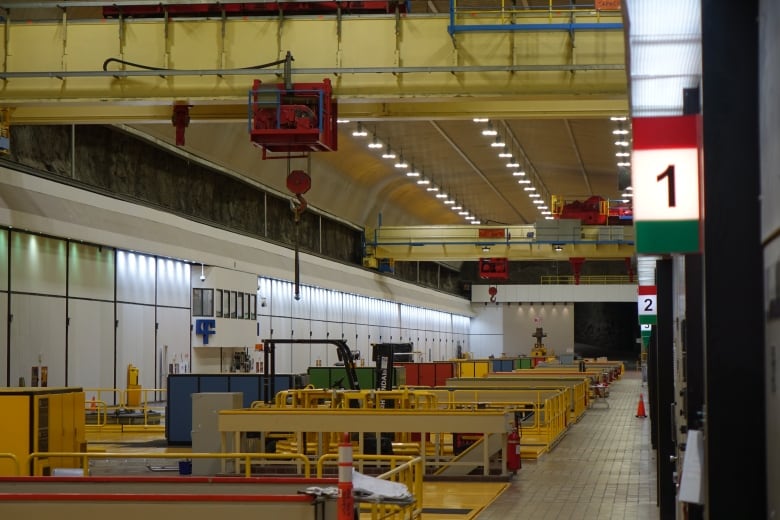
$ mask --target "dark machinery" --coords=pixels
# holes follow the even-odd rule
[[[376,365],[376,385],[378,390],[391,390],[395,385],[393,369],[395,362],[413,362],[413,343],[379,343],[377,344],[372,344],[372,359]],[[380,403],[380,407],[385,408],[384,403]]]

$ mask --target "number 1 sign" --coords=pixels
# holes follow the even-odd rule
[[[649,118],[635,118],[632,122],[634,140],[632,160],[633,212],[635,224],[637,253],[659,254],[666,253],[692,253],[700,251],[700,216],[699,119],[699,115]]]

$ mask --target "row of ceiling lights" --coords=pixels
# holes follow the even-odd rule
[[[485,125],[482,131],[482,135],[488,137],[494,137],[495,141],[490,146],[499,149],[498,157],[507,160],[506,165],[512,172],[512,177],[518,177],[518,184],[523,185],[523,190],[528,196],[537,209],[544,218],[549,220],[553,219],[552,213],[544,199],[539,193],[531,180],[527,175],[525,170],[518,161],[503,138],[499,137],[499,132],[493,126],[492,122],[486,118],[474,118],[473,121]]]
[[[615,157],[616,155],[616,165],[619,170],[627,170],[631,167],[630,158],[630,130],[626,127],[630,126],[626,116],[614,116],[609,119],[616,124],[616,128],[611,131],[616,138],[615,144],[616,148]],[[633,196],[632,188],[629,184],[621,195],[623,202],[628,203]]]
[[[405,160],[402,154],[396,154],[388,143],[386,149],[384,143],[380,141],[375,132],[367,146],[374,151],[382,151],[381,157],[384,159],[395,160],[394,167],[400,170],[405,170],[407,177],[415,180],[417,185],[425,188],[427,192],[431,193],[458,214],[471,224],[478,225],[482,223],[474,214],[463,207],[463,205],[457,202],[455,197],[449,195],[439,186],[425,176],[416,168]],[[356,128],[352,133],[353,137],[366,138],[369,136],[368,132],[361,123],[358,123]],[[349,123],[349,120],[339,119],[338,123]]]

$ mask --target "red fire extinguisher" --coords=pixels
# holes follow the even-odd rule
[[[509,434],[507,438],[507,469],[516,474],[517,470],[521,468],[520,445],[520,437],[517,426]]]

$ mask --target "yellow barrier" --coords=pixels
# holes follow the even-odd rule
[[[259,460],[282,461],[289,461],[303,466],[303,475],[306,479],[311,477],[311,463],[305,455],[292,453],[279,454],[273,453],[148,453],[84,452],[33,452],[28,456],[27,463],[33,463],[36,470],[34,476],[41,476],[37,469],[40,465],[36,461],[53,457],[72,457],[81,459],[81,468],[86,476],[89,471],[89,461],[97,459],[128,459],[132,458],[141,459],[211,459],[234,460],[238,466],[243,461],[245,477],[251,477],[251,462]]]
[[[15,469],[15,475],[21,475],[21,468],[18,459],[15,454],[11,453],[0,453],[0,459],[10,459]],[[5,472],[1,472],[0,474],[5,474]]]
[[[522,439],[520,445],[542,445],[548,452],[567,429],[569,421],[569,411],[571,400],[571,389],[565,387],[545,390],[519,389],[434,389],[430,391],[440,396],[440,402],[449,410],[458,410],[469,409],[473,410],[489,408],[507,410],[513,410],[520,415],[519,430]],[[507,399],[513,394],[521,395],[529,393],[530,399]]]
[[[166,389],[150,388],[133,389],[101,388],[85,388],[85,412],[95,413],[95,422],[86,424],[86,430],[91,432],[118,429],[124,432],[138,431],[151,432],[164,432],[165,402]],[[128,409],[138,410],[143,420],[141,424],[134,424],[110,423],[108,420],[112,413],[121,419],[121,412]],[[140,402],[132,407],[128,406],[129,391],[135,396],[139,396]]]
[[[383,465],[387,465],[390,469],[376,478],[404,484],[410,492],[414,498],[414,502],[410,504],[376,503],[359,503],[361,511],[370,513],[373,519],[391,519],[404,520],[417,518],[421,516],[423,505],[423,459],[419,457],[378,455],[355,454],[353,460],[361,469],[364,462],[376,462]],[[317,477],[322,479],[324,466],[328,464],[336,465],[338,461],[338,454],[327,454],[320,457],[317,462]]]

